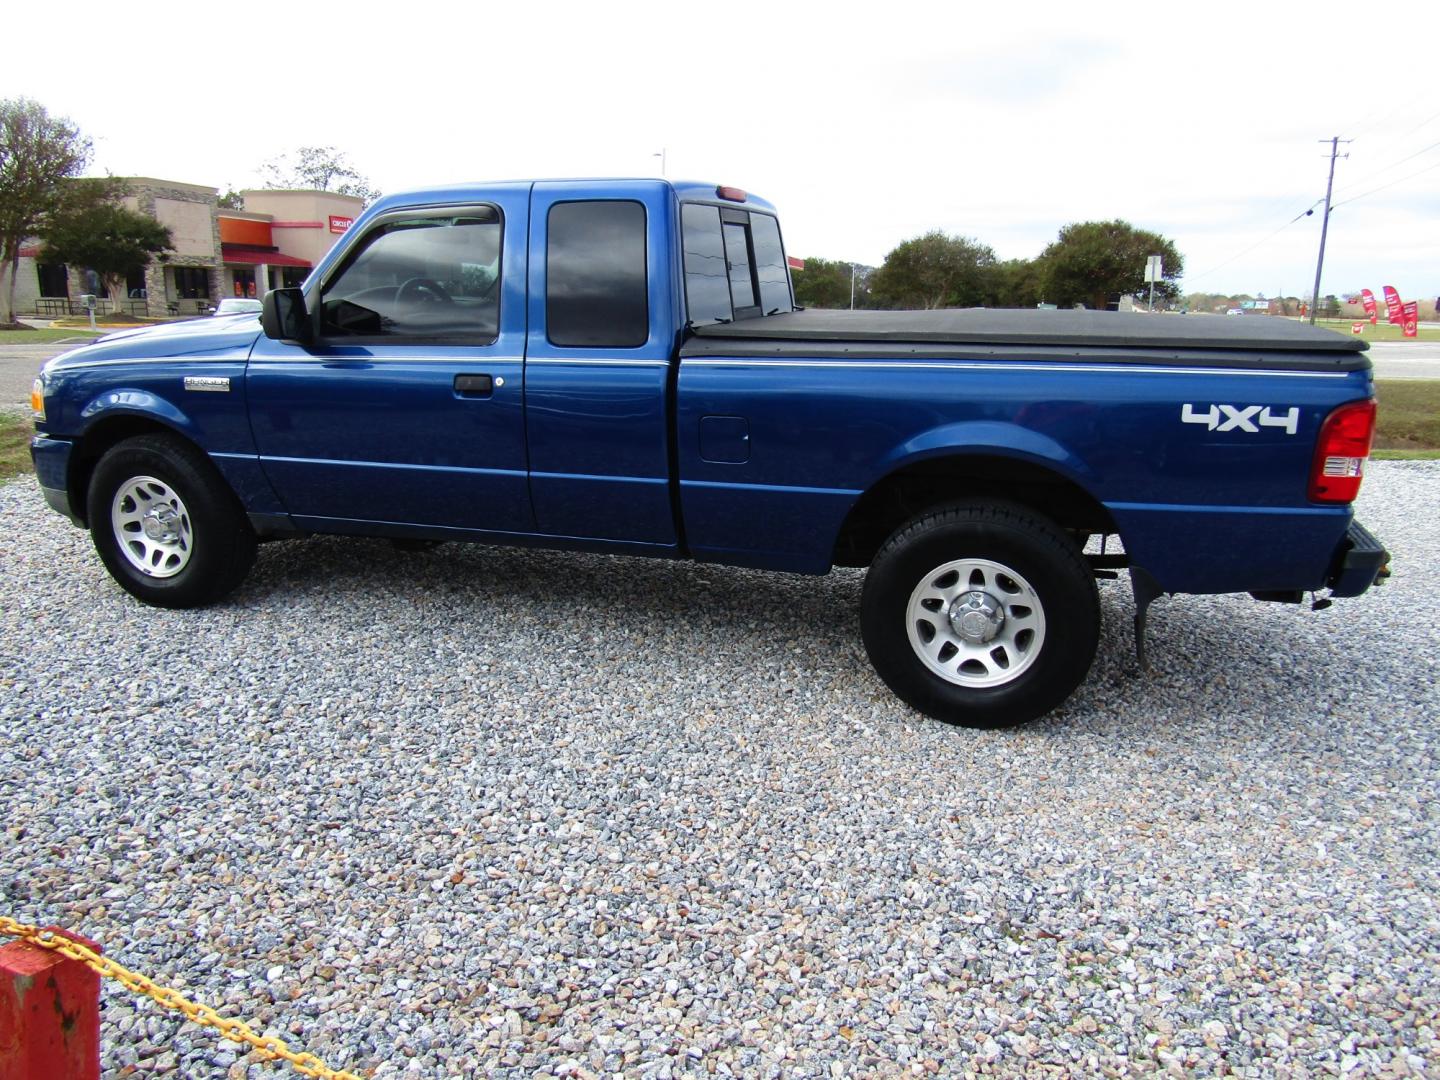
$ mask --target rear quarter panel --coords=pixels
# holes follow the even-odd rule
[[[1150,571],[1167,591],[1205,592],[1318,587],[1350,519],[1349,508],[1315,507],[1305,496],[1318,427],[1334,406],[1371,395],[1369,371],[1304,371],[1215,366],[1214,356],[1189,366],[1172,354],[1067,353],[1063,360],[1035,351],[977,350],[971,355],[940,360],[909,358],[702,356],[683,359],[679,376],[678,445],[682,502],[689,545],[702,558],[812,572],[827,570],[844,517],[863,492],[897,469],[930,458],[997,454],[1040,464],[1083,488],[1110,511],[1133,562]],[[701,420],[710,416],[744,417],[750,432],[747,461],[707,461],[700,448]],[[1272,416],[1294,417],[1293,428],[1257,425],[1255,415],[1224,430],[1229,413],[1214,426],[1182,419],[1206,415],[1212,406],[1269,407]]]

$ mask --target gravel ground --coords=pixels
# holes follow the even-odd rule
[[[1390,585],[1321,613],[1238,598],[1176,598],[1152,609],[1152,673],[1134,672],[1128,588],[1102,584],[1107,633],[1093,676],[1061,712],[1016,732],[974,733],[925,720],[898,704],[871,673],[858,643],[859,574],[808,579],[685,564],[458,546],[407,556],[380,542],[319,539],[268,546],[234,602],[202,613],[148,610],[108,581],[85,536],[47,511],[28,477],[0,488],[0,564],[6,583],[0,706],[0,913],[81,930],[117,958],[343,1066],[378,1075],[596,1076],[1172,1073],[1270,1075],[1440,1075],[1440,818],[1436,804],[1440,463],[1376,463],[1361,514],[1397,557]],[[289,1074],[106,984],[103,1035],[105,1076],[276,1077]]]

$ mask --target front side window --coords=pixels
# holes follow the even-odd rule
[[[335,337],[358,337],[488,345],[497,338],[499,324],[500,260],[503,226],[497,209],[478,206],[460,211],[408,216],[379,225],[362,240],[360,249],[325,287],[321,300],[322,333]]]
[[[629,348],[645,344],[649,336],[645,207],[636,201],[593,201],[557,203],[549,210],[546,275],[546,318],[548,339],[554,345],[593,348]]]

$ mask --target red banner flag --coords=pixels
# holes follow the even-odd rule
[[[1412,338],[1417,337],[1418,331],[1418,302],[1412,301],[1402,305],[1402,323],[1404,336]]]
[[[1373,292],[1367,288],[1361,290],[1361,299],[1365,312],[1368,317],[1371,324],[1374,325],[1377,323],[1377,304]]]
[[[1398,293],[1393,286],[1386,285],[1383,288],[1387,309],[1388,322],[1392,324],[1398,324],[1402,322],[1402,302]]]

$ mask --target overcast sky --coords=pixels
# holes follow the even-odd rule
[[[1353,138],[1339,164],[1322,294],[1395,285],[1405,298],[1440,294],[1440,8],[1410,0],[1377,5],[932,3],[807,4],[661,3],[265,4],[175,6],[161,19],[157,8],[69,2],[38,38],[11,49],[0,72],[0,97],[32,96],[95,139],[95,172],[154,176],[218,186],[258,186],[260,164],[299,145],[336,145],[384,192],[448,181],[586,175],[659,175],[662,147],[669,176],[742,186],[777,204],[790,253],[878,264],[899,241],[935,228],[980,239],[1004,258],[1036,256],[1066,222],[1120,217],[1173,238],[1186,261],[1186,290],[1303,295],[1312,287],[1321,213],[1287,224],[1324,196],[1329,136]]]

